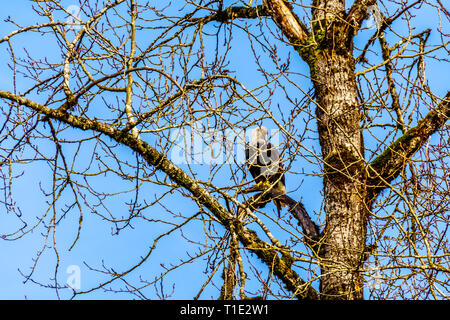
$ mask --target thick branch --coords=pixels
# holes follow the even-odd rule
[[[283,0],[265,0],[264,3],[272,17],[274,21],[291,43],[297,44],[308,39],[308,32],[306,28],[300,20],[294,13],[292,7],[288,3]]]
[[[295,271],[291,269],[294,260],[287,250],[274,249],[274,247],[259,239],[256,233],[249,229],[244,227],[242,223],[236,220],[236,231],[239,236],[239,239],[246,248],[254,252],[271,270],[278,278],[282,280],[284,284],[289,291],[293,292],[295,297],[299,299],[313,299],[315,300],[319,298],[317,291],[308,283],[301,279]],[[281,258],[279,255],[281,252]]]
[[[224,10],[220,10],[209,16],[200,18],[190,18],[189,21],[207,23],[212,21],[216,21],[224,23],[228,23],[234,19],[255,19],[261,17],[270,15],[266,8],[261,5],[254,7],[230,6]]]
[[[262,187],[258,185],[254,185],[240,193],[247,193],[261,191],[263,191],[253,196],[244,203],[244,207],[248,207],[253,210],[265,207],[265,205],[275,199],[276,199],[287,205],[289,208],[289,212],[297,219],[299,224],[303,230],[304,234],[311,239],[316,240],[320,237],[320,229],[312,220],[303,205],[300,201],[296,201],[287,195],[273,190],[265,191]]]
[[[61,109],[52,109],[24,97],[0,90],[0,97],[30,108],[51,118],[65,123],[75,128],[86,130],[92,130],[106,135],[118,142],[129,147],[144,158],[147,162],[168,175],[171,180],[187,190],[204,206],[212,213],[227,230],[235,230],[240,242],[259,257],[298,299],[317,299],[318,295],[314,288],[308,283],[301,279],[291,267],[294,260],[286,250],[281,250],[259,239],[255,232],[247,228],[221,205],[208,191],[203,188],[191,177],[169,160],[166,156],[138,137],[115,128],[109,124],[73,115]]]
[[[318,226],[313,222],[303,205],[300,201],[298,202],[288,196],[284,194],[285,195],[279,195],[275,197],[285,203],[289,206],[289,210],[298,221],[300,226],[301,226],[305,235],[311,239],[317,240],[320,235],[320,231]]]
[[[371,189],[371,195],[376,196],[380,191],[386,187],[388,183],[397,177],[400,173],[406,162],[417,152],[430,136],[443,126],[450,117],[450,90],[435,110],[430,111],[415,127],[410,129],[394,142],[381,154],[373,160],[369,167],[368,175],[369,173],[368,185]]]

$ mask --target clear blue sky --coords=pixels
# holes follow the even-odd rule
[[[64,299],[72,296],[69,290],[46,289],[45,284],[53,285],[57,257],[59,265],[57,279],[62,286],[70,276],[70,267],[74,265],[81,269],[81,290],[88,290],[108,278],[97,272],[90,271],[89,267],[100,270],[105,266],[110,267],[119,272],[126,270],[136,263],[148,252],[154,238],[169,228],[163,224],[147,224],[135,221],[130,228],[125,229],[117,236],[112,235],[113,226],[85,210],[80,238],[72,251],[67,251],[76,237],[79,214],[77,210],[72,211],[57,228],[57,238],[58,258],[50,243],[45,244],[43,235],[45,228],[39,228],[19,239],[12,241],[0,241],[0,272],[1,278],[0,299],[54,299],[58,297]],[[46,209],[45,200],[40,191],[41,187],[51,187],[51,171],[45,165],[27,165],[23,175],[14,185],[15,200],[29,226],[36,222]],[[179,232],[169,239],[162,240],[153,254],[156,258],[131,274],[127,279],[136,280],[141,276],[151,275],[147,280],[151,280],[162,271],[161,264],[177,263],[180,258],[186,258],[186,252],[196,247],[184,241],[177,241],[183,236],[202,239],[202,226],[194,225],[183,230],[183,235]],[[203,259],[196,263],[185,265],[180,272],[176,272],[165,280],[166,287],[171,290],[171,283],[175,283],[176,287],[174,298],[192,298],[198,291],[208,275],[204,273],[205,266]],[[24,47],[34,57],[60,61],[60,52],[51,38],[34,33],[21,35],[14,43],[15,53],[25,55]],[[240,48],[240,43],[247,43],[246,34],[237,31],[234,35],[235,39],[230,57],[232,65],[230,69],[239,69],[238,77],[245,83],[250,83],[249,88],[257,85],[257,81],[264,81],[255,77],[255,66],[252,62],[252,56],[247,47]],[[47,21],[31,11],[31,1],[4,2],[0,20],[0,37],[16,29],[12,25],[2,21],[9,16],[18,24],[24,26]],[[1,90],[13,90],[11,72],[7,65],[9,57],[5,43],[0,46],[0,69],[4,75],[0,78]],[[177,196],[164,203],[173,211],[188,214],[198,212],[198,208],[191,200]],[[0,234],[7,234],[16,230],[20,224],[19,219],[7,211],[4,207],[0,207],[1,227]],[[115,185],[123,185],[124,181],[112,176],[98,178],[96,182],[105,190],[115,193]],[[129,294],[109,293],[98,290],[89,295],[80,296],[80,298],[99,299],[133,298]],[[123,202],[131,200],[127,197],[115,199],[115,203],[110,203],[110,208],[119,217],[121,209],[126,216],[127,207]],[[34,260],[45,245],[49,246],[40,257],[32,278],[41,284],[25,281],[25,277],[34,266]],[[302,192],[306,207],[317,209],[320,203],[315,203],[313,196],[309,197],[307,192]],[[150,210],[153,219],[164,218],[165,213],[161,207],[156,206]],[[202,293],[202,298],[217,298],[218,291],[210,286]],[[209,173],[209,165],[194,166],[200,175],[207,177]],[[153,185],[143,185],[141,193],[149,193],[148,201],[153,200]],[[312,195],[320,190],[320,179],[304,176],[305,181],[312,179],[316,181],[316,188],[308,188]],[[54,144],[39,140],[41,149],[53,153]],[[16,88],[20,92],[28,88],[30,81],[21,78]],[[121,157],[134,161],[135,157],[123,147],[120,153]],[[299,68],[301,73],[307,73],[303,63],[294,59],[292,65]],[[229,179],[226,175],[215,180],[218,185],[229,185]],[[253,265],[266,270],[257,259],[253,258]],[[153,288],[148,291],[148,298],[156,298]],[[77,131],[77,138],[90,135]],[[67,7],[73,3],[69,1],[60,2]],[[37,101],[42,102],[42,96],[33,96]],[[282,55],[286,56],[290,50],[286,50]],[[73,150],[65,149],[69,155]],[[270,123],[265,124],[272,130]],[[219,271],[216,277],[221,277]]]
[[[79,215],[75,209],[74,214],[67,216],[58,228],[57,235],[58,258],[52,248],[48,248],[40,259],[32,277],[40,282],[52,284],[52,280],[55,276],[55,262],[59,260],[59,268],[56,276],[62,285],[70,275],[66,272],[68,267],[74,265],[79,267],[81,272],[81,290],[88,290],[108,278],[97,272],[90,271],[89,267],[101,270],[103,265],[111,267],[120,272],[130,267],[146,254],[151,246],[155,237],[167,230],[170,226],[156,223],[152,224],[142,223],[138,220],[134,221],[132,228],[124,229],[118,236],[112,235],[112,224],[105,222],[98,216],[85,211],[80,239],[72,250],[68,251],[76,235]],[[0,299],[54,299],[58,297],[55,291],[29,281],[25,283],[22,274],[28,274],[33,266],[33,260],[44,245],[42,233],[45,229],[40,228],[15,241],[0,241]],[[34,217],[41,216],[46,207],[44,198],[39,190],[41,184],[48,187],[52,171],[38,164],[27,166],[23,175],[15,185],[16,202],[30,226],[37,221]],[[185,252],[196,247],[185,241],[177,241],[184,236],[202,239],[201,226],[196,225],[175,234],[170,238],[162,240],[154,254],[155,258],[131,274],[127,279],[136,280],[149,274],[149,280],[163,270],[162,263],[168,266],[172,263],[177,263],[177,257],[186,257]],[[191,299],[206,279],[204,260],[187,265],[167,278],[166,288],[171,289],[171,282],[176,285],[175,298]],[[255,75],[256,65],[252,63],[253,55],[249,53],[245,33],[236,31],[233,41],[233,48],[229,57],[231,61],[230,69],[239,70],[239,79],[250,88],[259,80]],[[3,21],[9,16],[24,26],[44,21],[31,10],[31,1],[19,0],[17,1],[2,1],[2,9],[0,15],[0,39],[14,29],[11,25]],[[314,219],[321,206],[321,183],[320,178],[309,175],[299,175],[294,178],[288,175],[287,180],[288,187],[293,179],[304,179],[303,187],[291,196],[303,199],[303,203]],[[37,34],[20,36],[14,43],[17,52],[24,53],[19,47],[25,47],[33,54],[51,59],[57,59],[58,51],[50,40]],[[442,70],[438,61],[428,61],[427,72],[429,84],[434,93],[445,93],[448,88],[448,78],[449,70]],[[10,63],[7,44],[0,45],[0,90],[13,90],[13,85],[7,63]],[[170,205],[171,211],[192,214],[199,210],[191,200],[174,195],[166,204]],[[20,224],[19,220],[6,211],[5,206],[0,206],[0,234],[6,234],[15,230]],[[309,74],[306,66],[289,47],[284,47],[280,42],[278,46],[280,56],[286,58],[289,53],[292,61],[291,68],[303,74]],[[109,175],[94,181],[107,190],[114,192],[117,185],[126,183],[118,178]],[[98,299],[106,299],[133,298],[128,294],[112,294],[98,290],[93,293],[79,298]],[[418,31],[433,27],[434,21],[429,20],[425,10],[423,16],[414,20]],[[110,204],[110,208],[126,215],[128,195]],[[305,167],[310,174],[314,171],[305,159],[299,159],[295,164],[295,171],[300,172]],[[208,286],[201,298],[217,298],[218,290]],[[163,218],[165,213],[160,206],[150,209],[153,219]],[[151,201],[155,193],[153,184],[142,187],[142,192],[149,195],[147,199]],[[305,77],[299,76],[296,81],[306,90],[312,86]],[[134,162],[135,156],[124,148],[119,151],[121,156]],[[367,39],[368,31],[355,39],[356,46],[363,45]],[[28,87],[27,80],[19,79],[17,85],[19,92]],[[41,141],[40,149],[53,150],[54,144]],[[71,296],[70,290],[59,290],[58,295],[64,299]],[[220,185],[226,185],[229,180],[226,175],[215,181]],[[197,167],[200,174],[208,175],[208,166]],[[149,298],[157,298],[152,290],[147,290]],[[256,267],[264,268],[255,257],[253,261]],[[284,98],[280,96],[273,102],[283,104]],[[60,1],[66,7],[73,4],[69,1]],[[430,42],[437,37],[437,33],[432,32]],[[85,133],[78,132],[80,138]]]

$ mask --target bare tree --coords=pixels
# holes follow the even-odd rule
[[[344,0],[286,1],[205,1],[147,2],[133,0],[79,1],[76,12],[52,0],[32,2],[38,23],[23,25],[13,16],[2,23],[15,30],[0,37],[1,51],[10,59],[1,63],[11,87],[0,90],[2,120],[1,129],[2,206],[17,218],[17,224],[2,225],[2,239],[13,242],[39,229],[45,239],[25,279],[32,279],[42,253],[53,249],[56,259],[51,285],[57,292],[66,287],[58,275],[61,252],[75,247],[83,238],[86,216],[92,215],[113,226],[114,236],[141,223],[163,231],[149,235],[150,247],[124,271],[111,266],[89,267],[108,278],[89,289],[73,290],[74,297],[101,289],[116,292],[127,292],[141,298],[153,297],[168,298],[177,290],[163,281],[196,261],[207,277],[192,290],[192,298],[201,298],[206,288],[216,288],[217,298],[296,298],[300,299],[427,298],[441,299],[449,297],[449,245],[447,235],[449,212],[449,137],[450,95],[426,77],[427,65],[448,69],[448,12],[440,0],[394,1],[356,0],[347,8]],[[250,128],[263,124],[271,130],[273,142],[276,138],[288,180],[288,192],[285,196],[255,185],[239,155]],[[15,186],[29,172],[39,172],[45,204],[37,204],[39,214],[22,212]],[[57,246],[57,231],[64,220],[77,215],[76,232],[68,248]],[[164,238],[189,251],[166,264],[156,252]],[[29,36],[41,37],[54,53],[43,57],[21,40]],[[314,198],[315,208],[306,207],[302,198],[312,180],[323,189]],[[161,264],[160,272],[130,278],[149,263]],[[279,196],[288,206],[278,218],[269,202]],[[432,30],[417,27],[422,12],[434,17]],[[187,205],[196,204],[194,212],[177,209],[180,198]]]

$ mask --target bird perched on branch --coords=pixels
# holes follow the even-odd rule
[[[268,133],[268,129],[262,126],[254,129],[252,132],[249,145],[247,145],[245,150],[247,163],[250,173],[259,187],[263,190],[269,190],[274,191],[279,194],[285,194],[286,192],[284,172],[281,162],[279,153],[275,147],[270,143],[266,137]],[[276,198],[272,200],[277,208],[278,216],[280,216],[281,207],[287,205]]]

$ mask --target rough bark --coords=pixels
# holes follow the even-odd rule
[[[361,115],[358,105],[353,61],[351,56],[330,49],[323,52],[315,65],[315,86],[318,105],[316,112],[318,118],[319,136],[324,162],[324,188],[325,200],[324,209],[326,213],[327,221],[323,239],[322,272],[321,284],[323,297],[328,298],[362,299],[362,279],[357,270],[364,248],[366,229],[366,209],[364,204],[363,163],[361,152],[363,144],[360,128]]]
[[[291,43],[296,44],[300,42],[305,41],[308,37],[307,31],[306,27],[302,24],[300,20],[295,14],[290,5],[286,2],[282,0],[264,0],[264,4],[268,11],[271,15],[274,21],[283,33],[288,39]]]
[[[326,213],[327,222],[323,235],[321,253],[321,298],[356,299],[363,299],[362,290],[363,279],[357,270],[364,250],[366,231],[366,215],[362,151],[363,144],[360,125],[361,115],[357,98],[357,89],[354,60],[352,54],[351,36],[348,31],[348,26],[343,18],[345,11],[344,1],[313,1],[313,10],[312,33],[309,40],[299,36],[296,42],[289,38],[295,32],[281,29],[291,42],[297,43],[297,50],[309,65],[316,95],[319,137],[324,163],[324,186],[325,202],[324,209]],[[355,10],[360,16],[361,9]],[[289,16],[289,12],[284,12],[285,16]],[[279,16],[274,20],[281,20]]]
[[[211,15],[205,17],[197,18],[190,18],[189,21],[196,22],[207,23],[212,21],[216,21],[224,23],[231,21],[234,19],[238,19],[242,18],[249,19],[253,19],[266,16],[270,16],[265,6],[261,5],[257,5],[259,6],[252,7],[231,6],[223,10],[221,9]]]
[[[321,290],[323,298],[363,299],[362,290],[363,279],[358,270],[364,248],[366,232],[366,215],[362,150],[363,144],[360,125],[361,115],[357,98],[357,91],[353,58],[351,54],[351,48],[344,47],[348,39],[339,36],[338,28],[334,34],[337,43],[332,43],[320,53],[314,64],[310,66],[314,74],[314,83],[317,100],[316,112],[318,119],[319,138],[324,164],[324,186],[326,222],[323,238]]]

